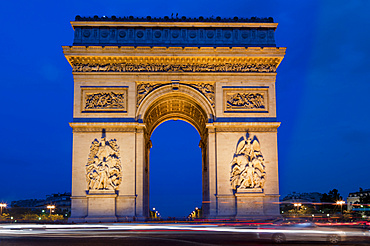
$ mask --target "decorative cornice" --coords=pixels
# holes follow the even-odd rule
[[[71,127],[73,128],[73,132],[101,132],[104,128],[106,132],[132,132],[141,131],[146,128],[145,124],[141,123],[118,123],[120,122],[114,123],[104,123],[82,122],[77,122],[79,123],[72,122],[74,123],[69,123],[70,127]]]
[[[175,55],[182,57],[194,56],[197,57],[210,56],[239,57],[274,57],[283,59],[286,49],[285,47],[224,47],[220,46],[214,47],[174,47],[152,46],[107,46],[96,45],[92,46],[62,46],[65,57],[84,56],[110,56],[114,57],[129,56],[163,56],[163,57]]]
[[[279,122],[244,122],[242,123],[238,122],[224,122],[220,123],[207,123],[206,126],[208,130],[209,133],[220,132],[277,132],[277,128],[279,127],[281,123]]]
[[[244,73],[248,72],[269,73],[275,73],[281,59],[277,58],[253,58],[239,57],[235,58],[227,57],[204,57],[201,59],[197,57],[152,57],[149,56],[145,57],[71,57],[69,60],[73,68],[73,72],[122,72],[126,73],[131,72],[187,72],[195,73],[198,72],[237,72]]]
[[[118,22],[224,22],[228,23],[233,22],[262,23],[273,23],[273,17],[263,18],[255,17],[247,18],[239,17],[227,18],[215,17],[217,18],[211,17],[205,17],[201,16],[197,18],[186,17],[184,16],[178,17],[178,14],[175,15],[175,18],[172,13],[171,17],[167,16],[161,17],[154,17],[150,16],[144,17],[133,17],[135,16],[122,17],[110,16],[112,17],[104,16],[100,17],[96,15],[92,17],[82,17],[78,14],[75,18],[75,21],[88,21],[111,22],[109,21]]]

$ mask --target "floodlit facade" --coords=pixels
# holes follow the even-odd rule
[[[277,129],[280,124],[276,119],[276,103],[275,92],[276,70],[285,55],[285,48],[276,47],[274,35],[277,25],[271,18],[265,19],[254,18],[250,19],[168,18],[132,18],[105,17],[83,18],[78,16],[71,23],[74,30],[74,43],[70,46],[63,46],[64,55],[72,67],[74,80],[74,105],[73,120],[70,124],[73,130],[72,209],[71,221],[122,221],[128,218],[144,219],[149,216],[149,182],[151,135],[155,128],[164,121],[172,119],[181,119],[193,125],[201,136],[203,188],[203,214],[209,218],[246,218],[259,216],[270,217],[279,215],[279,198],[277,140]]]

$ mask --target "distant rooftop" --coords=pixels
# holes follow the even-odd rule
[[[197,18],[188,17],[184,16],[180,17],[176,14],[177,15],[171,15],[171,17],[167,16],[161,17],[154,17],[150,16],[144,17],[136,17],[132,16],[122,17],[110,16],[112,17],[104,16],[100,17],[96,15],[92,17],[82,17],[78,15],[75,17],[75,21],[121,21],[144,22],[200,22],[237,22],[260,23],[272,23],[274,22],[272,17],[265,18],[253,17],[249,18],[237,17],[229,18],[213,17],[205,17],[201,16]]]

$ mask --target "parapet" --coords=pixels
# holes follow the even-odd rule
[[[223,18],[219,17],[213,18],[191,18],[183,17],[179,18],[169,17],[158,18],[149,16],[140,18],[131,16],[127,17],[104,16],[84,17],[76,16],[75,21],[71,22],[74,32],[74,46],[131,46],[194,47],[276,47],[274,33],[278,24],[273,22],[273,18],[259,18],[255,17],[249,18]]]

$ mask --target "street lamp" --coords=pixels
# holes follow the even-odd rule
[[[301,205],[302,207],[302,204],[300,203],[294,203],[295,208],[296,206],[296,212],[298,216],[298,210]]]
[[[50,218],[51,216],[52,209],[55,209],[55,205],[48,205],[47,207],[50,211]]]
[[[3,203],[0,203],[1,212],[0,214],[1,216],[3,212],[3,208],[6,208],[7,204]]]
[[[345,201],[344,201],[340,200],[342,201],[337,201],[336,204],[341,206],[341,214],[343,214],[342,211],[342,207],[344,203],[345,205]]]

